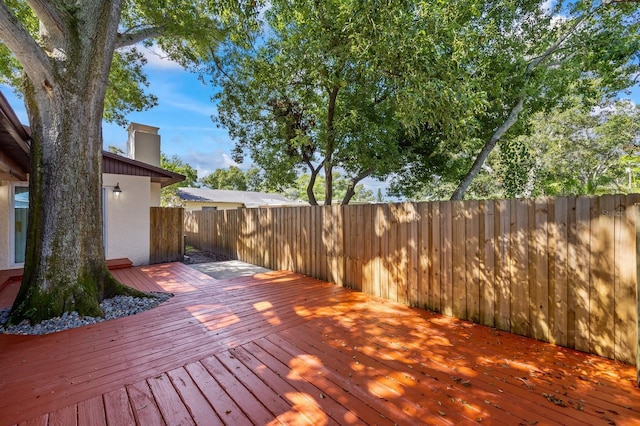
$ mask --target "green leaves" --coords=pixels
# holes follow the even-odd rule
[[[200,179],[200,183],[211,189],[236,190],[245,191],[248,189],[247,178],[243,172],[236,166],[231,166],[227,169],[217,169],[212,173]]]
[[[161,193],[161,206],[182,206],[182,201],[176,194],[178,189],[182,187],[197,187],[198,183],[197,170],[187,163],[183,162],[179,157],[175,155],[168,157],[162,152],[160,165],[163,169],[175,172],[181,174],[186,178],[184,181],[162,188]]]
[[[115,52],[110,75],[110,83],[107,89],[105,100],[105,108],[104,117],[106,121],[115,122],[123,127],[127,125],[126,115],[131,112],[149,109],[157,105],[157,99],[154,95],[145,93],[144,88],[149,86],[143,67],[146,63],[146,59],[134,48],[119,52]]]

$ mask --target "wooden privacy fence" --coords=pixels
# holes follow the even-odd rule
[[[291,270],[374,295],[504,330],[630,363],[636,363],[638,317],[636,295],[636,208],[632,205],[640,200],[640,195],[613,195],[598,197],[577,197],[504,200],[414,203],[188,212],[185,218],[187,243],[193,246],[273,269]]]
[[[182,261],[184,256],[184,212],[183,208],[173,208],[151,207],[150,212],[150,264],[178,261]]]

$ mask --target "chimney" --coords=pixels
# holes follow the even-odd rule
[[[158,133],[159,128],[142,124],[131,122],[128,128],[127,157],[146,163],[153,166],[160,167],[160,136]]]

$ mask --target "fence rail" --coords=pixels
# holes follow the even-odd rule
[[[184,210],[180,208],[151,207],[150,212],[150,264],[178,261],[182,261],[184,256]]]
[[[188,212],[185,217],[187,243],[196,247],[273,269],[291,270],[378,296],[530,337],[629,363],[636,363],[638,340],[636,234],[637,210],[633,205],[640,200],[640,194],[591,197],[542,198],[522,200],[446,201],[441,202]]]

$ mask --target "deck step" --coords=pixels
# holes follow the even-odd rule
[[[17,269],[0,270],[0,290],[4,288],[8,283],[21,280],[23,275],[24,269],[22,268],[15,268]],[[110,270],[115,270],[120,269],[131,268],[133,265],[131,260],[127,258],[119,258],[107,260],[107,265]]]
[[[113,259],[107,260],[107,265],[109,269],[110,270],[123,269],[132,267],[133,265],[132,261],[127,258],[119,258],[117,259]]]

